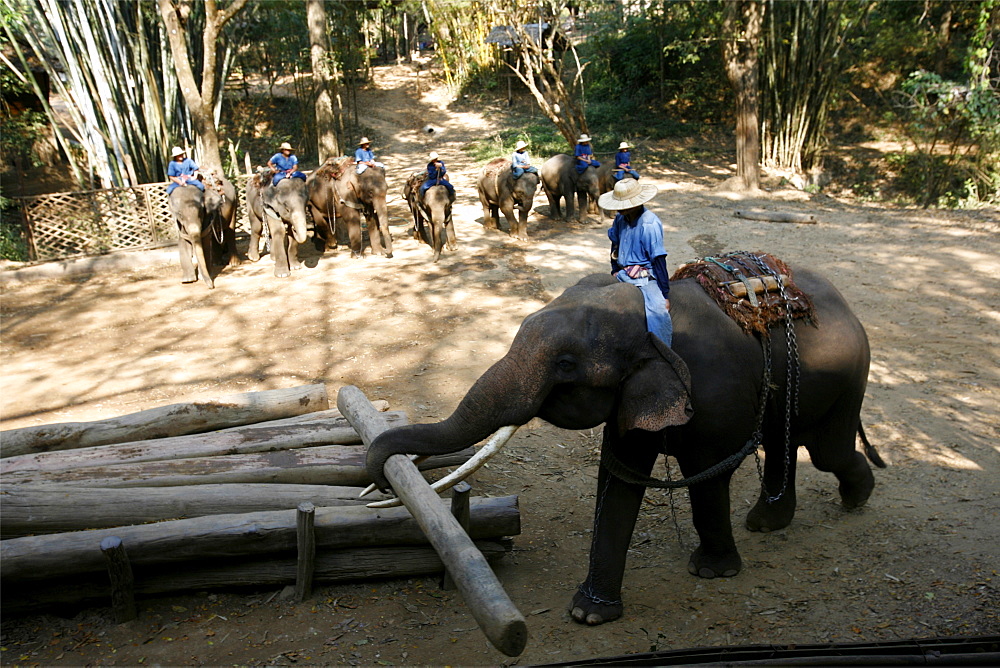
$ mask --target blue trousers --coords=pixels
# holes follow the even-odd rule
[[[204,184],[200,180],[194,179],[189,179],[185,185],[194,186],[204,193],[205,189]],[[182,186],[172,181],[168,186],[166,191],[168,196],[177,188]]]
[[[516,167],[512,167],[513,178],[517,179],[521,176],[526,172],[538,174],[538,170],[534,166],[530,166],[526,168]]]
[[[629,169],[625,170],[621,169],[617,169],[612,172],[613,179],[616,181],[619,181],[623,179],[626,173],[633,178],[637,180],[640,178],[639,174],[633,169]]]
[[[455,192],[453,185],[450,182],[443,179],[436,181],[432,179],[428,179],[420,186],[420,196],[422,197],[430,187],[437,185],[444,185],[448,189],[451,194]]]
[[[576,171],[581,174],[589,167],[599,168],[601,163],[597,161],[592,159],[589,163],[583,162],[578,160],[576,164]]]
[[[672,341],[672,322],[669,312],[666,307],[666,302],[655,279],[647,277],[631,279],[623,269],[614,275],[621,282],[632,284],[639,288],[643,295],[646,318],[647,330],[656,335],[669,347]]]
[[[293,171],[289,176],[281,172],[274,174],[272,181],[272,185],[275,185],[284,178],[298,178],[302,180],[306,180],[306,176],[303,172],[299,171]]]

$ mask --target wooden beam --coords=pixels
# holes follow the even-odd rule
[[[429,486],[411,460],[403,455],[393,455],[386,463],[384,470],[386,477],[431,542],[463,596],[473,616],[493,646],[508,656],[519,656],[523,651],[527,641],[527,626],[524,618],[511,601],[483,556],[475,547],[467,534]],[[387,427],[361,391],[353,386],[344,386],[338,394],[337,405],[369,446]]]
[[[784,212],[758,211],[744,210],[735,210],[734,215],[739,218],[781,223],[791,223],[814,224],[817,222],[815,215],[811,214]]]
[[[111,599],[116,623],[122,623],[132,620],[137,616],[134,592],[134,581],[133,574],[123,541],[118,536],[110,536],[103,539],[100,543],[100,549],[106,560],[111,589]]]
[[[315,516],[315,508],[312,503],[304,502],[298,506],[296,516],[297,558],[297,566],[295,588],[295,600],[302,603],[311,595],[312,591],[316,549],[314,520]]]
[[[196,433],[297,415],[330,408],[324,383],[296,387],[230,395],[207,401],[182,403],[150,409],[127,415],[91,422],[75,422],[28,427],[0,432],[0,458],[37,452],[44,452]]]

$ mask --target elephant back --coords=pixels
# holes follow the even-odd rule
[[[354,164],[354,159],[348,156],[330,157],[319,167],[314,171],[313,176],[317,181],[328,181],[341,179],[349,170]]]
[[[506,158],[502,157],[498,157],[485,164],[481,171],[479,181],[480,186],[486,194],[498,197],[501,190],[501,182],[504,177],[510,174],[510,161]]]
[[[415,202],[419,192],[419,189],[424,180],[425,172],[421,170],[412,172],[406,179],[403,190],[403,197],[409,202]]]

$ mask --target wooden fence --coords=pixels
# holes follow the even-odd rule
[[[104,254],[117,251],[152,248],[170,244],[177,240],[177,226],[170,211],[166,190],[167,182],[128,187],[89,191],[68,192],[13,198],[22,211],[30,258],[35,262]],[[244,176],[233,179],[237,192],[237,226],[250,231],[244,202],[245,190],[249,177]]]

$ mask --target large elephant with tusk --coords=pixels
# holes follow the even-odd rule
[[[859,417],[871,358],[865,331],[839,292],[825,278],[803,268],[794,271],[796,286],[812,300],[815,316],[772,328],[768,345],[728,317],[694,278],[673,281],[670,296],[674,329],[672,349],[646,329],[642,292],[605,274],[586,277],[541,310],[525,318],[507,354],[478,379],[449,418],[439,423],[410,425],[385,431],[372,442],[365,467],[380,490],[389,486],[382,469],[389,456],[402,453],[427,456],[457,451],[481,440],[500,428],[507,435],[536,416],[565,429],[588,429],[605,424],[589,572],[569,606],[575,621],[592,625],[614,620],[622,615],[621,588],[629,545],[646,486],[663,484],[648,477],[659,454],[675,456],[688,481],[694,524],[701,542],[690,558],[687,570],[700,577],[733,576],[742,568],[730,521],[729,481],[737,464],[762,441],[766,455],[761,495],[745,521],[750,530],[769,531],[788,526],[795,511],[796,446],[805,445],[815,466],[836,476],[843,506],[854,509],[865,504],[874,487],[874,477],[864,456],[854,448],[859,433],[871,462],[885,466],[864,438]],[[789,341],[798,343],[798,412],[786,413],[786,396],[790,383]],[[479,454],[466,468],[481,466]]]
[[[393,258],[392,238],[389,229],[389,220],[387,204],[387,186],[384,169],[377,167],[367,169],[358,175],[352,158],[329,158],[308,177],[308,187],[310,210],[314,221],[317,244],[321,250],[338,248],[338,229],[341,235],[346,228],[352,258],[364,258],[362,218],[365,222],[373,254],[381,254],[388,258]]]
[[[282,278],[290,276],[291,271],[302,268],[298,258],[298,245],[306,242],[307,234],[306,204],[308,199],[305,180],[293,177],[284,178],[272,186],[270,170],[263,170],[251,179],[246,189],[246,202],[251,224],[251,233],[248,251],[249,260],[256,262],[260,259],[259,245],[262,234],[269,234],[270,251],[274,264],[274,275]]]

